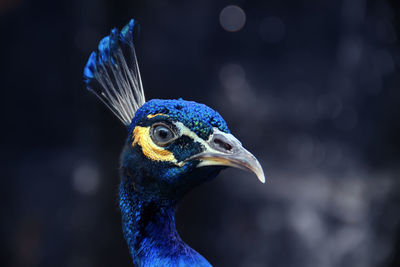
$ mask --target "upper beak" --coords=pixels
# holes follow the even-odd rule
[[[228,134],[221,131],[217,128],[214,128],[214,132],[210,138],[206,143],[206,149],[202,152],[191,157],[186,160],[201,160],[197,167],[208,166],[229,166],[253,172],[262,183],[265,183],[265,176],[262,168],[258,160],[248,151],[243,147],[239,140],[235,138],[232,134]]]

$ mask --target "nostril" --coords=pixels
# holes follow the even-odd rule
[[[232,147],[229,143],[223,141],[223,140],[216,138],[215,137],[214,142],[215,144],[221,148],[227,151],[229,151],[233,148]]]

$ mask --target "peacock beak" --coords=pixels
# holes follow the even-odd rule
[[[231,134],[225,133],[214,127],[214,132],[206,143],[206,149],[202,152],[193,156],[186,160],[199,160],[200,162],[196,167],[211,166],[226,166],[233,167],[253,172],[262,183],[265,183],[265,176],[262,167],[256,157],[243,147],[240,141]]]

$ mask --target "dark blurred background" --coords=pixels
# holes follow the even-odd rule
[[[262,162],[268,181],[265,185],[260,184],[254,175],[237,170],[227,170],[215,181],[197,189],[187,196],[178,210],[178,228],[184,240],[217,266],[338,267],[400,266],[400,111],[399,39],[400,1],[335,0],[183,1],[150,0],[146,1],[84,0],[56,1],[0,0],[1,34],[0,50],[1,168],[0,190],[1,198],[1,266],[133,266],[122,235],[117,200],[119,154],[127,134],[123,126],[82,84],[82,70],[90,53],[112,27],[122,27],[133,17],[141,23],[141,31],[136,47],[147,99],[180,97],[204,103],[218,110],[230,125],[230,129]]]

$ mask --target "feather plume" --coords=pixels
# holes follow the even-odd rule
[[[138,30],[133,18],[119,33],[117,29],[113,29],[109,36],[104,37],[99,43],[98,48],[98,53],[92,52],[84,69],[84,80],[88,90],[94,93],[125,125],[129,126],[137,109],[141,107],[145,102],[145,98],[140,73],[133,42],[133,38],[134,30]]]

